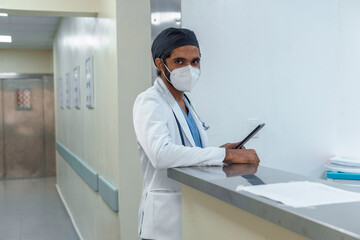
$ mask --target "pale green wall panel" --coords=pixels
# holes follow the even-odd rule
[[[110,207],[113,211],[118,212],[118,189],[102,176],[98,176],[100,177],[98,179],[99,193],[102,198]]]
[[[79,158],[59,142],[56,142],[56,148],[59,153],[69,164],[80,176],[93,190],[97,192],[98,190],[98,175],[96,171],[95,171],[91,168]]]

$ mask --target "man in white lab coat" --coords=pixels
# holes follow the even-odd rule
[[[143,189],[138,218],[139,222],[139,234],[143,239],[170,240],[182,240],[181,199],[181,185],[167,177],[167,168],[203,165],[221,165],[225,162],[236,163],[246,163],[259,164],[259,159],[255,151],[251,149],[235,149],[237,143],[229,143],[219,147],[208,147],[208,139],[205,131],[206,127],[197,114],[184,92],[190,92],[200,75],[200,50],[198,42],[194,33],[188,29],[168,28],[161,32],[154,41],[152,47],[152,56],[159,73],[154,85],[139,95],[134,103],[133,114],[134,124],[144,176]]]

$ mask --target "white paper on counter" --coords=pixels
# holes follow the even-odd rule
[[[261,185],[251,186],[246,186],[239,185],[235,191],[245,191],[257,195],[262,196],[269,199],[280,202],[284,204],[295,208],[306,207],[310,207],[320,205],[353,202],[360,201],[360,193],[344,190],[329,186],[321,183],[305,181],[300,182],[295,182],[281,183]]]
[[[341,155],[337,155],[329,159],[330,163],[346,166],[355,167],[360,167],[360,157],[352,156]]]
[[[348,173],[359,173],[360,175],[360,167],[345,166],[345,165],[334,164],[330,162],[328,162],[324,164],[324,166],[325,168],[332,171],[336,171]]]

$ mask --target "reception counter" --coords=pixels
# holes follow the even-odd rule
[[[336,239],[347,240],[360,239],[360,202],[324,205],[308,208],[292,208],[266,198],[242,191],[240,192],[234,191],[239,184],[247,186],[295,181],[306,181],[319,182],[342,189],[360,192],[360,188],[346,186],[318,179],[313,179],[287,172],[260,166],[234,164],[221,167],[191,167],[168,169],[168,177],[182,184],[183,220],[183,230],[184,240],[201,239],[247,239],[254,240],[258,239],[277,240],[301,240],[305,239],[328,240]]]

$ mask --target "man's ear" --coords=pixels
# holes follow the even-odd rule
[[[164,65],[160,58],[156,58],[155,60],[155,64],[157,68],[161,71],[165,70],[164,69]]]

